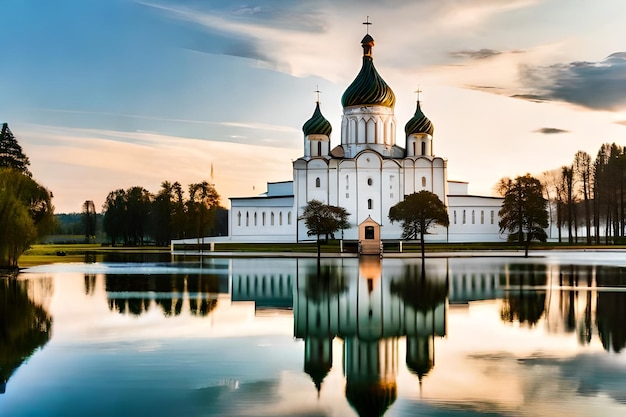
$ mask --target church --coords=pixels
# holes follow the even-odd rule
[[[506,236],[499,233],[498,214],[503,198],[469,195],[467,182],[447,180],[447,160],[434,152],[434,125],[423,112],[418,98],[414,116],[404,124],[404,134],[400,143],[396,143],[398,123],[394,115],[395,94],[375,68],[373,57],[374,38],[367,33],[361,42],[363,53],[361,70],[341,98],[343,110],[339,145],[333,146],[331,142],[332,125],[323,115],[318,99],[312,117],[303,124],[303,155],[293,162],[293,180],[267,184],[267,192],[257,196],[230,198],[231,208],[229,214],[229,240],[236,242],[299,242],[311,240],[303,221],[298,220],[308,202],[314,199],[327,204],[345,208],[349,214],[350,228],[343,231],[343,240],[359,240],[359,226],[367,222],[374,224],[381,241],[401,239],[402,229],[399,223],[391,223],[388,218],[390,208],[412,193],[427,190],[437,195],[448,209],[450,224],[448,228],[437,226],[431,229],[425,241],[436,242],[493,242],[506,240]]]

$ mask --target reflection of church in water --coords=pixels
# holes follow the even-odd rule
[[[343,259],[325,260],[320,266],[313,260],[298,260],[295,269],[281,269],[292,273],[262,275],[264,260],[256,260],[260,264],[241,270],[233,267],[233,301],[255,300],[258,308],[279,308],[293,304],[294,324],[294,337],[304,340],[304,370],[311,378],[319,393],[326,375],[330,372],[333,361],[333,339],[338,336],[343,342],[343,358],[347,400],[361,416],[380,415],[395,401],[397,394],[396,377],[398,372],[400,344],[406,342],[406,366],[420,381],[434,367],[434,338],[446,335],[446,312],[448,285],[445,267],[422,270],[421,263],[402,263],[387,265],[383,274],[381,258],[375,256],[358,259]]]

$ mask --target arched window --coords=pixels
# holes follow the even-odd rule
[[[484,210],[481,210],[481,224],[484,224]]]
[[[367,201],[368,209],[372,209],[373,205],[373,203],[372,199],[368,199]]]
[[[492,209],[490,215],[491,224],[494,224],[494,212]]]
[[[315,181],[315,186],[316,188],[320,188],[321,184],[321,181],[319,177],[317,177]]]
[[[417,143],[413,142],[413,155],[416,155],[416,144]]]
[[[422,183],[422,187],[426,187],[426,177],[422,177],[421,181]]]
[[[426,145],[425,141],[422,141],[421,144],[421,153],[422,155],[426,155]]]
[[[249,212],[246,212],[246,226],[249,226]]]
[[[364,230],[364,238],[369,240],[375,238],[375,231],[373,226],[366,226]]]
[[[318,156],[321,156],[322,154],[322,145],[321,141],[318,141],[317,148],[318,148],[317,153]]]
[[[454,224],[457,224],[457,213],[455,209],[453,213],[453,218],[454,220],[453,219]]]
[[[283,219],[282,212],[279,212],[279,225],[282,225]]]
[[[238,222],[238,226],[241,226],[241,212],[238,212],[237,215]]]
[[[290,225],[291,225],[291,212],[288,212],[287,215],[287,224]]]
[[[274,221],[275,217],[273,212],[271,212],[270,217],[270,225],[273,226],[274,226]]]
[[[255,211],[254,216],[254,226],[257,226],[257,214]]]
[[[266,214],[264,211],[262,214],[262,226],[265,226],[266,222]]]
[[[462,224],[466,224],[466,210],[463,210],[462,223]]]
[[[372,178],[368,178],[367,181],[368,186],[370,186],[374,183],[373,182]]]
[[[472,224],[475,224],[475,212],[476,211],[472,210]]]

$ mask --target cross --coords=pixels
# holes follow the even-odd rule
[[[319,102],[319,95],[321,92],[316,84],[316,90],[313,92],[316,93],[316,102],[320,103]]]
[[[367,18],[366,22],[361,23],[365,25],[366,25],[366,33],[369,34],[369,25],[373,25],[371,24],[373,23],[369,22],[369,16],[367,16]]]
[[[417,95],[417,100],[419,103],[420,99],[420,93],[423,91],[419,88],[419,84],[418,86],[418,89],[415,91],[414,91]]]

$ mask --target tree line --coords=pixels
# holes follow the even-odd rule
[[[214,185],[206,181],[190,184],[187,189],[187,194],[179,182],[163,181],[158,192],[153,194],[143,187],[138,186],[110,191],[103,205],[103,229],[113,246],[119,243],[126,245],[143,245],[147,244],[168,245],[172,239],[192,238],[228,234],[227,217],[227,210],[219,205],[220,197]]]
[[[595,160],[587,153],[583,151],[576,152],[572,163],[555,170],[544,173],[542,178],[545,186],[546,197],[551,202],[551,212],[557,218],[553,219],[557,227],[559,243],[565,239],[563,231],[567,230],[567,243],[574,243],[583,238],[587,244],[619,244],[626,243],[626,147],[605,143],[598,150]]]

